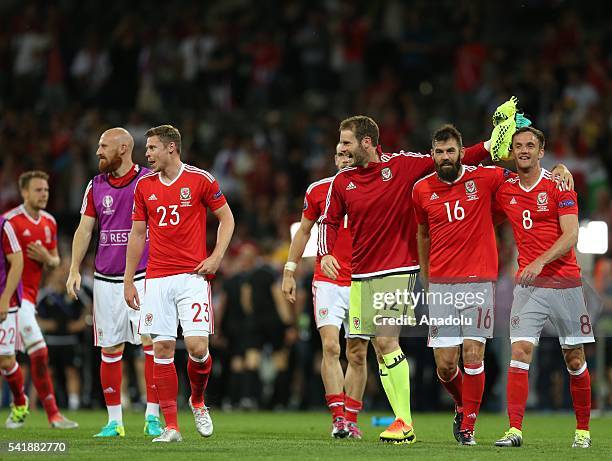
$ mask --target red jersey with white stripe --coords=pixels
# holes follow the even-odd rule
[[[11,226],[10,222],[6,221],[2,227],[2,233],[1,240],[2,248],[4,255],[9,255],[17,252],[22,251],[19,241],[12,226]],[[9,303],[9,307],[19,307],[20,303],[18,294],[19,288],[12,295]],[[6,275],[8,275],[8,269],[10,268],[6,267]]]
[[[339,231],[345,215],[350,216],[353,252],[352,257],[352,279],[363,279],[391,274],[408,273],[419,269],[416,236],[417,229],[412,202],[412,189],[417,180],[434,171],[434,164],[431,155],[400,151],[395,154],[382,154],[379,162],[372,162],[366,167],[354,167],[341,170],[334,178],[327,198],[326,209],[320,223],[318,253],[322,255],[333,253]],[[477,164],[489,155],[483,143],[465,149],[464,164]]]
[[[338,231],[338,235],[333,254],[337,260],[340,266],[339,274],[336,280],[332,280],[323,273],[320,266],[321,256],[317,256],[315,272],[313,280],[327,282],[342,286],[350,286],[351,278],[351,263],[352,247],[351,243],[352,239],[349,227],[348,215],[346,214]],[[324,211],[327,196],[333,177],[329,177],[311,184],[308,188],[305,196],[303,214],[306,218],[312,221],[318,221]]]
[[[529,188],[523,188],[518,177],[510,179],[504,182],[496,194],[497,205],[504,211],[512,226],[515,239],[518,249],[518,268],[517,277],[531,263],[554,244],[562,234],[558,217],[569,214],[578,214],[577,195],[575,191],[560,191],[550,172],[543,168],[539,180]],[[534,283],[535,286],[559,288],[576,287],[581,285],[579,268],[573,247],[566,254],[546,265]]]
[[[216,180],[209,172],[182,163],[178,176],[169,183],[162,181],[159,173],[151,173],[140,178],[135,188],[133,221],[147,221],[149,228],[149,259],[147,265],[146,278],[155,278],[194,272],[195,267],[206,258],[206,210],[215,211],[227,203]]]
[[[507,170],[492,166],[483,167],[463,166],[458,178],[452,184],[442,180],[437,173],[433,173],[418,181],[413,188],[413,197],[415,216],[418,224],[428,224],[430,237],[429,274],[430,281],[437,283],[460,283],[490,281],[496,280],[498,275],[498,259],[492,213],[492,204],[496,192],[511,173]]]
[[[57,225],[54,217],[49,213],[40,209],[39,216],[36,220],[29,215],[24,206],[23,204],[4,214],[4,216],[11,223],[24,253],[23,257],[24,263],[22,279],[23,287],[23,298],[36,305],[39,287],[42,276],[43,264],[28,257],[27,254],[27,248],[30,243],[37,243],[43,245],[47,250],[51,251],[57,247]]]

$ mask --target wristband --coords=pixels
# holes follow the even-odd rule
[[[295,272],[295,271],[297,267],[297,263],[290,261],[289,261],[284,265],[284,269],[291,272]]]

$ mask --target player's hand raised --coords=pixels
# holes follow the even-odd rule
[[[81,276],[79,272],[74,272],[70,271],[66,284],[67,294],[73,299],[78,299],[77,291],[79,293],[81,286]]]
[[[129,307],[135,310],[140,310],[140,301],[138,291],[135,286],[133,282],[129,282],[125,281],[124,284],[124,298]]]
[[[286,271],[283,275],[281,290],[287,301],[292,302],[290,303],[295,303],[296,299],[296,282],[292,272],[287,275]]]
[[[222,259],[210,256],[204,260],[194,269],[198,274],[203,275],[211,275],[215,274],[219,267]]]
[[[321,268],[326,276],[332,279],[332,280],[336,280],[339,274],[340,266],[336,258],[332,255],[324,255],[321,260]]]

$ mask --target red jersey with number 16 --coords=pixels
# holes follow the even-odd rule
[[[209,172],[182,163],[178,176],[169,183],[162,181],[159,173],[151,173],[141,177],[136,185],[134,195],[134,208],[132,217],[133,221],[144,221],[148,222],[150,247],[146,278],[156,278],[192,272],[199,263],[206,258],[206,216],[207,208],[214,211],[226,204],[226,200],[221,191],[217,182]]]
[[[419,224],[428,224],[431,242],[430,249],[430,280],[435,283],[460,283],[490,281],[496,280],[498,275],[498,261],[496,243],[492,214],[492,204],[496,192],[511,173],[507,170],[492,166],[482,167],[464,166],[458,177],[452,184],[441,180],[436,172],[416,182],[413,191],[413,200],[416,219]]]
[[[578,214],[577,197],[575,191],[560,191],[550,172],[543,168],[539,180],[531,187],[527,189],[522,186],[518,177],[506,181],[499,189],[496,195],[497,206],[501,208],[507,216],[512,226],[515,239],[518,249],[518,262],[519,266],[517,277],[531,263],[554,244],[562,234],[559,220],[560,216],[570,214]],[[546,265],[534,283],[535,286],[558,288],[565,288],[581,286],[580,275],[580,268],[577,263],[573,247],[566,254]]]
[[[343,222],[339,229],[335,247],[334,245],[333,255],[337,260],[340,266],[339,274],[336,280],[332,280],[323,273],[320,266],[321,255],[317,256],[314,280],[332,283],[341,286],[350,286],[351,282],[352,239],[349,227],[348,215],[345,215]],[[311,184],[308,188],[305,196],[303,214],[306,218],[312,221],[317,221],[324,212],[327,195],[334,177],[329,177]]]

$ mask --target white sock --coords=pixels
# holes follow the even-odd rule
[[[147,403],[146,407],[145,418],[146,418],[150,415],[154,416],[159,417],[159,404],[148,402]]]
[[[70,410],[78,410],[80,406],[80,399],[78,394],[70,394],[68,397],[68,405]]]
[[[109,423],[114,420],[115,421],[120,425],[122,425],[122,406],[120,405],[113,405],[111,406],[107,406],[109,420],[108,421]]]

